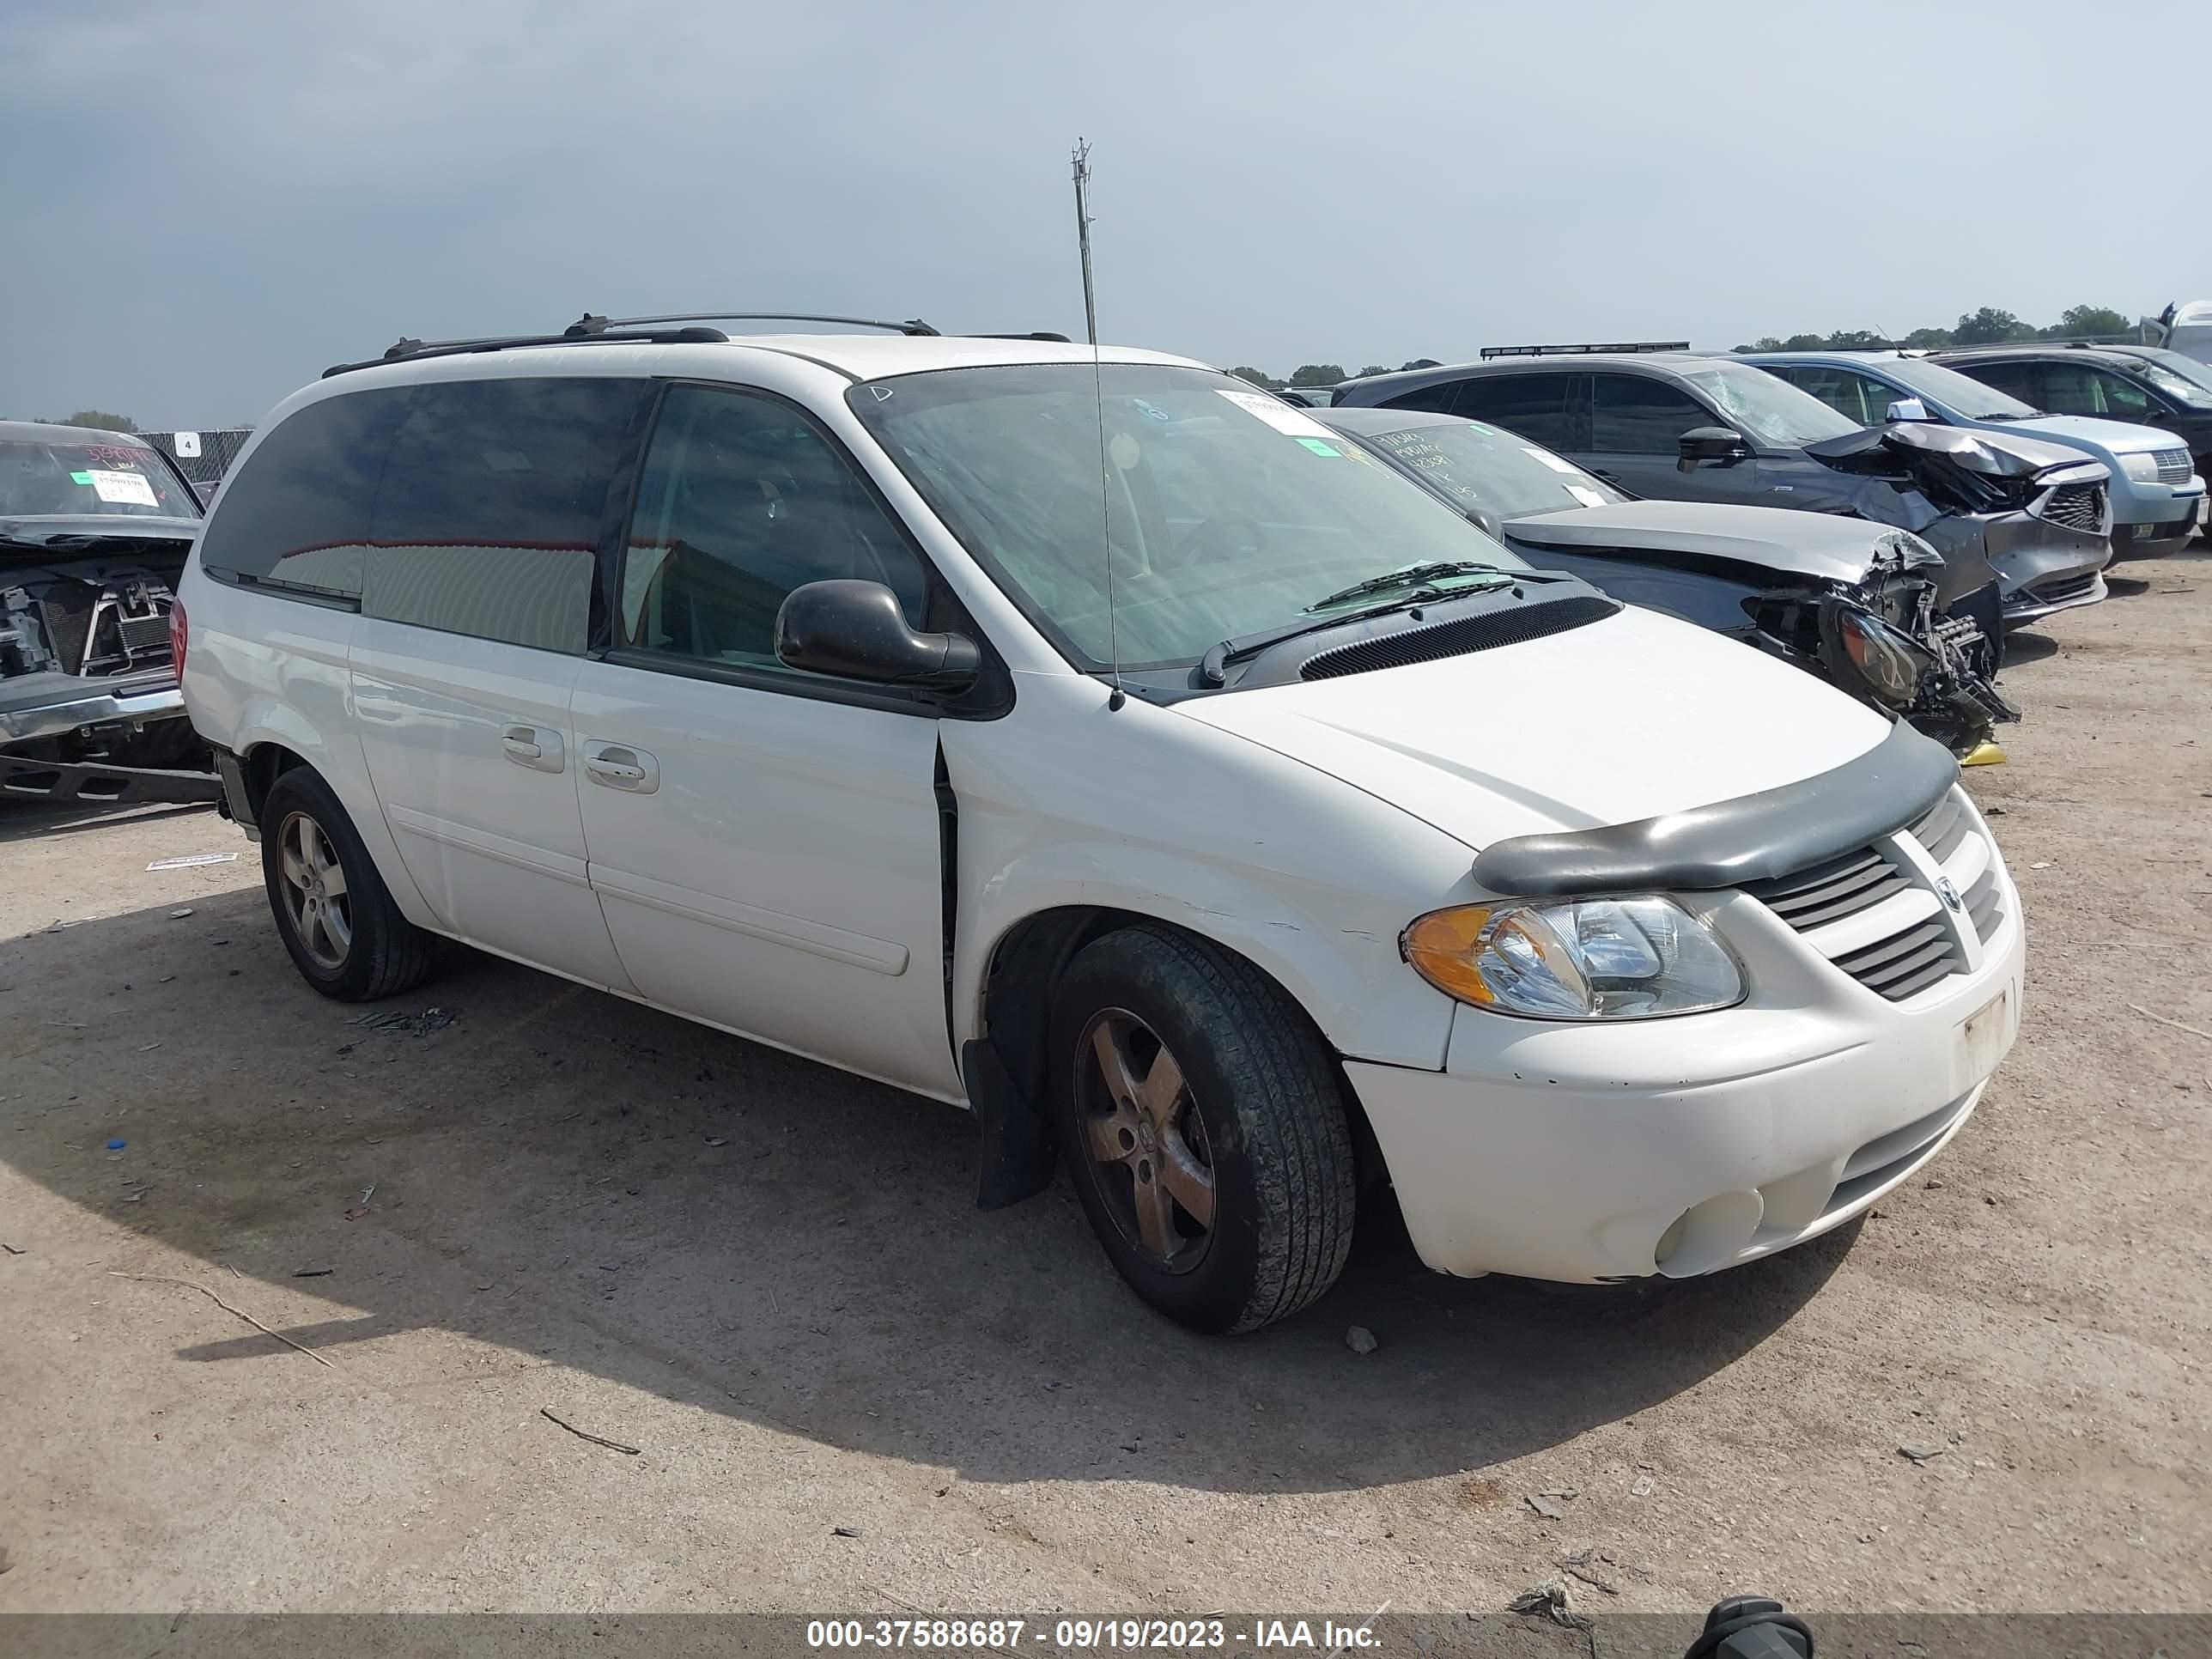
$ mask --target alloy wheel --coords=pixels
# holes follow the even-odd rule
[[[1124,1240],[1158,1269],[1186,1273],[1199,1266],[1211,1244],[1216,1210],[1216,1184],[1210,1146],[1181,1066],[1155,1031],[1139,1017],[1124,1009],[1101,1010],[1088,1023],[1077,1045],[1076,1108],[1085,1145],[1091,1154],[1088,1171]]]
[[[333,844],[320,825],[307,813],[295,811],[284,817],[277,831],[280,875],[288,917],[303,949],[319,967],[334,971],[344,967],[353,936],[352,914],[344,872]]]

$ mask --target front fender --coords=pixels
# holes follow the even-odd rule
[[[1398,934],[1416,913],[1350,915],[1301,906],[1279,889],[1216,866],[1153,850],[1072,842],[1017,859],[983,877],[983,900],[963,915],[956,954],[954,1007],[960,1012],[962,1041],[981,1035],[984,977],[996,951],[1015,927],[1040,913],[1070,906],[1127,912],[1172,925],[1236,951],[1269,974],[1299,1004],[1339,1054],[1394,1065],[1441,1069],[1449,1044],[1452,1004],[1418,977],[1400,957]]]
[[[1014,712],[1002,720],[941,729],[958,823],[952,1006],[956,1041],[981,1035],[984,982],[997,948],[1024,920],[1064,907],[1105,907],[1173,924],[1240,953],[1280,982],[1339,1053],[1401,1066],[1442,1067],[1453,1006],[1400,960],[1398,935],[1416,915],[1473,893],[1470,848],[1395,805],[1247,738],[1134,698],[1109,712],[1104,687],[1087,678],[1024,676]]]

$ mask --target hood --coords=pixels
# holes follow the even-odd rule
[[[1832,769],[1871,748],[1887,734],[1891,722],[1805,672],[1689,623],[1630,606],[1604,620],[1538,641],[1409,666],[1182,701],[1176,711],[1282,753],[1383,799],[1477,848],[1508,836],[1632,822],[1763,791]]]
[[[1504,527],[1507,537],[1537,553],[1547,547],[1571,552],[1628,549],[1659,556],[1681,555],[1683,561],[1722,560],[1815,579],[1857,583],[1869,575],[1877,556],[1902,545],[1910,564],[1934,563],[1939,555],[1900,541],[1895,530],[1836,514],[1747,505],[1645,501],[1602,507],[1570,508],[1513,519]]]
[[[2077,465],[2094,466],[2109,477],[2109,471],[2080,451],[2039,439],[1993,431],[1911,422],[1873,427],[1803,447],[1805,453],[1838,471],[1862,474],[1898,471],[1908,473],[1931,460],[1949,464],[1966,472],[1989,477],[2025,479],[2056,467]]]
[[[2048,415],[2008,424],[2007,431],[2062,444],[2081,444],[2118,455],[2174,447],[2177,440],[2171,432],[2142,425],[2081,416]]]
[[[204,520],[152,515],[139,516],[115,514],[0,516],[0,542],[9,555],[33,551],[50,556],[88,550],[95,543],[191,542],[201,532]]]

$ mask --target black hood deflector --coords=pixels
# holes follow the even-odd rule
[[[1924,815],[1959,776],[1957,763],[1946,748],[1900,721],[1876,745],[1840,767],[1774,789],[1644,820],[1579,831],[1511,837],[1483,848],[1474,862],[1473,875],[1486,890],[1501,895],[1540,897],[1605,893],[1723,889],[1790,874],[1891,833]]]

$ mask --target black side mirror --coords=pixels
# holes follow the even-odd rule
[[[896,596],[884,584],[863,580],[836,579],[805,584],[788,593],[777,612],[774,644],[779,661],[793,668],[877,684],[957,691],[975,684],[981,669],[981,651],[975,641],[960,634],[919,632],[908,624]]]
[[[1710,426],[1695,428],[1681,434],[1678,441],[1679,469],[1687,472],[1701,463],[1712,462],[1728,465],[1750,459],[1753,451],[1739,434],[1725,427]]]

